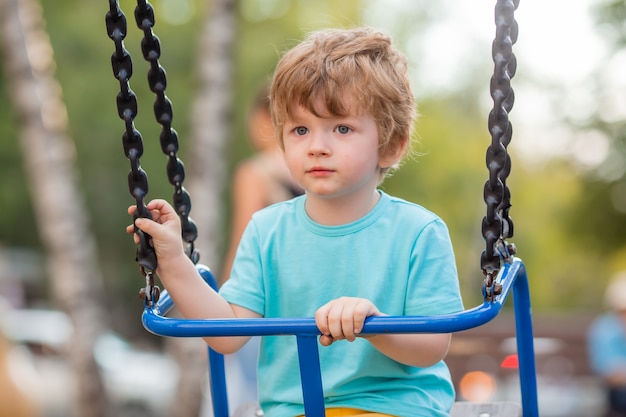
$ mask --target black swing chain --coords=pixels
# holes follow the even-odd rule
[[[173,205],[181,220],[182,236],[187,245],[187,254],[194,263],[198,263],[199,255],[193,246],[197,235],[197,227],[189,217],[191,202],[189,194],[182,185],[185,175],[183,163],[177,156],[178,146],[178,135],[172,127],[173,114],[171,102],[165,94],[166,82],[166,74],[158,60],[160,56],[160,42],[152,31],[155,21],[153,8],[147,1],[138,0],[135,15],[136,24],[144,33],[141,45],[143,56],[150,64],[148,72],[148,81],[150,89],[156,96],[153,109],[157,122],[162,126],[160,142],[163,153],[167,156],[167,171],[169,182],[174,186]],[[137,114],[137,97],[130,87],[129,81],[133,72],[131,56],[123,44],[127,33],[127,24],[126,17],[120,8],[118,0],[109,0],[110,9],[106,15],[106,26],[108,34],[115,44],[115,50],[111,57],[111,61],[114,77],[120,82],[120,91],[117,96],[117,105],[119,117],[124,121],[126,129],[122,137],[125,155],[130,161],[131,168],[128,175],[128,184],[130,193],[135,199],[137,207],[133,220],[139,217],[151,218],[151,214],[145,204],[145,197],[148,192],[148,183],[147,176],[140,164],[140,158],[143,153],[143,142],[141,134],[134,126],[134,120]],[[146,280],[146,287],[141,289],[140,294],[148,306],[157,301],[159,296],[159,288],[154,285],[153,274],[157,266],[157,258],[149,236],[136,228],[135,231],[139,237],[139,244],[136,253],[141,272]]]
[[[483,284],[483,294],[486,301],[490,301],[502,291],[501,286],[493,281],[501,266],[501,260],[508,261],[516,252],[515,246],[506,242],[507,238],[513,237],[513,220],[509,217],[510,201],[510,191],[506,183],[511,167],[511,160],[506,149],[512,138],[512,126],[508,117],[514,103],[514,92],[510,83],[515,74],[517,64],[515,56],[511,49],[517,40],[518,26],[513,14],[519,5],[519,0],[498,0],[495,7],[496,35],[492,45],[492,54],[494,65],[494,71],[490,84],[490,93],[494,104],[488,118],[488,127],[492,140],[486,154],[486,164],[490,175],[484,187],[484,200],[487,206],[487,211],[482,223],[482,233],[487,246],[481,256],[481,269],[486,277]]]

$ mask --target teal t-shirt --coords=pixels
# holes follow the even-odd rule
[[[459,288],[455,259],[447,227],[439,217],[420,206],[381,192],[381,199],[367,215],[352,223],[336,226],[323,226],[311,220],[305,212],[306,195],[274,205],[255,213],[243,234],[230,277],[219,291],[226,300],[254,311],[265,317],[313,317],[316,310],[329,301],[342,296],[362,297],[371,300],[381,312],[391,315],[436,315],[457,312],[463,309]],[[446,417],[454,399],[454,390],[447,366],[442,362],[428,368],[416,368],[399,363],[382,354],[362,337],[353,342],[339,341],[328,347],[320,346],[320,362],[326,407],[348,407],[405,417]],[[262,338],[258,365],[259,401],[267,417],[292,417],[304,413],[295,336],[268,336]]]

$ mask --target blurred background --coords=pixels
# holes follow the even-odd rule
[[[0,0],[2,70],[0,74],[0,281],[3,338],[0,363],[8,377],[0,379],[0,416],[197,416],[204,411],[206,376],[201,342],[164,340],[143,330],[140,319],[143,304],[136,294],[145,283],[135,261],[135,248],[123,229],[131,221],[125,209],[134,202],[128,190],[129,163],[120,144],[125,125],[117,116],[116,97],[121,87],[111,71],[111,55],[115,49],[105,26],[107,2],[90,0]],[[450,226],[466,307],[482,303],[480,257],[484,245],[480,228],[485,209],[482,192],[487,177],[485,154],[488,144],[489,82],[492,72],[491,43],[495,33],[493,1],[331,0],[154,0],[157,34],[161,44],[160,62],[167,72],[167,94],[174,107],[173,125],[180,137],[179,157],[184,161],[193,205],[191,216],[198,224],[201,261],[219,273],[227,242],[230,207],[229,179],[236,164],[254,152],[246,134],[246,118],[251,100],[270,75],[279,56],[312,29],[367,24],[391,35],[410,60],[412,82],[419,109],[417,156],[382,184],[385,191],[419,203],[439,214]],[[509,180],[516,247],[529,272],[535,328],[542,416],[600,416],[603,405],[602,393],[587,364],[584,333],[591,320],[605,309],[602,299],[606,282],[626,264],[626,1],[602,0],[532,2],[522,0],[516,15],[520,36],[513,49],[519,65],[512,83],[516,99],[510,118],[515,132],[509,150],[514,165]],[[507,310],[491,324],[456,336],[449,358],[460,400],[518,399],[512,319]],[[140,45],[143,33],[135,26],[132,0],[118,2],[129,20],[125,46],[133,57],[134,71],[130,84],[140,103],[135,126],[143,135],[145,152],[140,161],[150,180],[149,198],[171,198],[173,190],[168,181],[156,123]],[[18,387],[15,395],[1,388],[4,380]]]

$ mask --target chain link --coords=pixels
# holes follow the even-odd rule
[[[496,35],[492,45],[492,54],[494,65],[494,71],[490,85],[490,92],[494,104],[488,118],[488,126],[492,140],[486,154],[486,165],[490,175],[484,187],[484,200],[487,206],[486,214],[482,222],[482,233],[486,243],[486,247],[481,256],[481,268],[486,277],[483,286],[485,299],[490,300],[502,290],[494,283],[494,279],[501,266],[501,259],[508,259],[515,254],[515,247],[504,240],[512,237],[514,232],[513,221],[509,216],[510,202],[510,191],[506,183],[511,167],[511,160],[506,149],[512,139],[512,126],[508,117],[514,103],[514,93],[510,81],[514,77],[517,65],[516,58],[512,51],[512,46],[517,40],[518,28],[514,13],[519,4],[519,0],[498,0],[495,7]]]
[[[152,31],[155,23],[153,8],[147,1],[138,0],[135,10],[135,18],[137,25],[145,34],[141,42],[141,49],[145,60],[149,62],[148,79],[149,87],[156,97],[153,108],[156,120],[162,127],[160,138],[161,149],[167,157],[167,171],[169,182],[174,186],[173,205],[181,220],[182,236],[187,245],[187,254],[195,264],[200,257],[193,244],[197,236],[197,227],[189,217],[191,202],[189,194],[183,186],[185,175],[183,163],[178,157],[178,134],[172,127],[173,115],[172,105],[165,93],[167,83],[165,71],[159,63],[161,49],[159,40]],[[139,131],[135,128],[134,123],[138,108],[136,96],[130,87],[130,80],[133,72],[132,59],[123,42],[127,34],[127,24],[126,17],[120,8],[118,0],[109,0],[110,7],[105,19],[108,35],[115,43],[115,50],[111,57],[111,61],[114,77],[120,82],[120,91],[117,96],[118,115],[124,121],[125,129],[122,139],[125,155],[129,159],[131,168],[128,177],[129,192],[135,199],[137,207],[133,220],[139,217],[152,218],[145,204],[145,198],[148,192],[148,180],[145,171],[141,168],[140,159],[143,153],[143,140]],[[136,228],[135,231],[139,237],[139,243],[136,254],[140,269],[146,280],[146,287],[141,289],[141,295],[149,306],[158,300],[159,289],[154,284],[153,273],[157,266],[156,254],[150,242],[150,236]]]

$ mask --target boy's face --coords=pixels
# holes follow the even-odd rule
[[[394,161],[388,161],[384,158],[379,157],[379,141],[377,124],[369,114],[356,111],[356,107],[347,102],[349,111],[347,116],[324,115],[328,112],[318,112],[325,117],[318,117],[297,103],[293,109],[293,118],[285,123],[283,127],[284,148],[287,164],[293,176],[306,191],[309,197],[336,198],[366,196],[375,190],[380,180],[380,168],[391,165]]]

